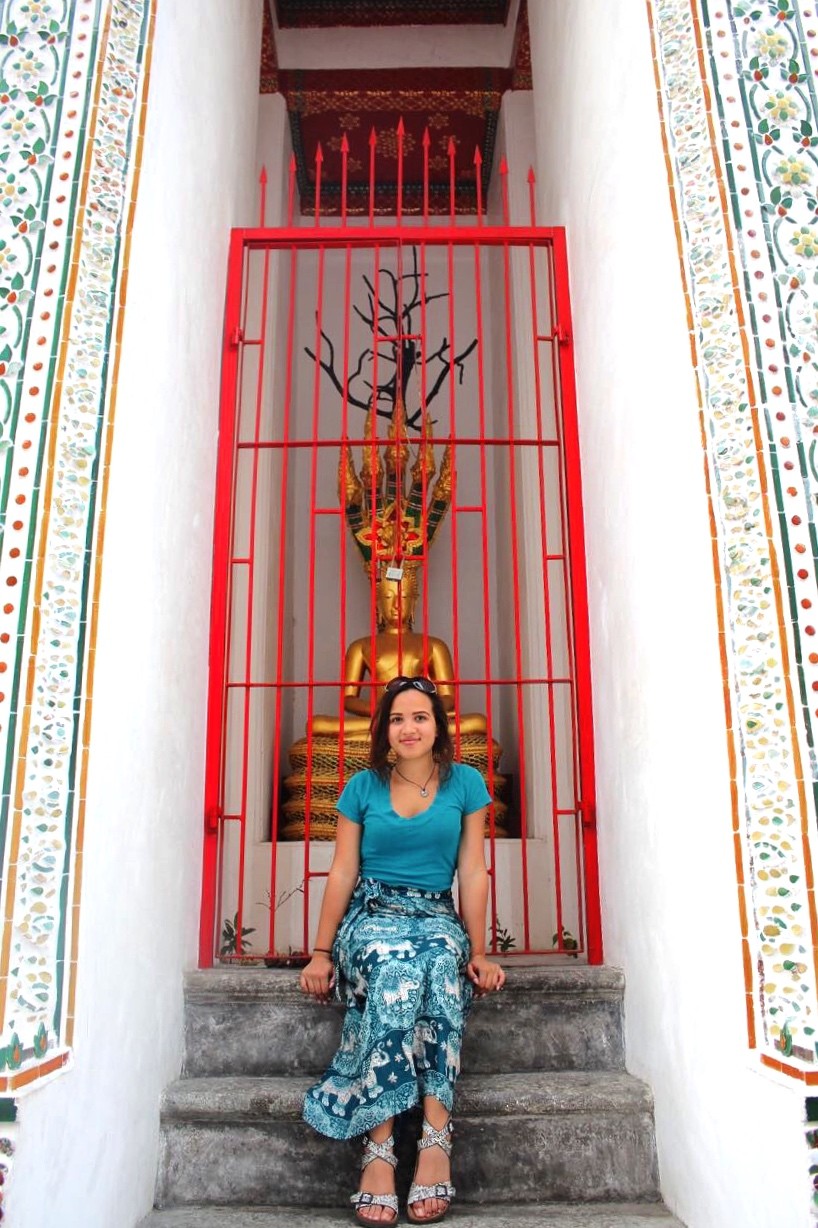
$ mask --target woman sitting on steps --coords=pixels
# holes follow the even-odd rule
[[[336,849],[326,886],[313,956],[300,977],[301,990],[326,1003],[332,989],[347,1006],[340,1045],[324,1077],[306,1093],[303,1118],[322,1134],[342,1140],[364,1134],[360,1190],[351,1197],[360,1223],[395,1224],[399,1214],[394,1179],[394,1117],[422,1101],[424,1118],[414,1176],[407,1202],[407,1217],[415,1224],[443,1220],[455,1191],[450,1179],[451,1113],[465,1018],[473,995],[503,988],[505,971],[485,954],[488,878],[484,854],[485,809],[492,802],[481,775],[472,767],[454,763],[447,716],[432,680],[400,676],[388,683],[372,723],[370,768],[352,777],[339,798]],[[451,886],[457,870],[461,919],[454,909]]]

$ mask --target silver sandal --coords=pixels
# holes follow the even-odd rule
[[[419,1185],[412,1181],[407,1200],[407,1217],[411,1223],[422,1224],[441,1222],[448,1212],[451,1201],[455,1195],[455,1188],[451,1181],[439,1182],[433,1185]],[[451,1136],[453,1132],[453,1126],[451,1118],[441,1130],[437,1130],[424,1118],[422,1129],[422,1134],[417,1145],[419,1151],[434,1146],[440,1147],[450,1159],[452,1150]],[[431,1198],[446,1200],[447,1206],[436,1214],[426,1217],[420,1217],[413,1214],[411,1208],[417,1202]]]
[[[349,1197],[353,1205],[355,1217],[362,1224],[380,1223],[386,1225],[396,1224],[398,1216],[398,1197],[394,1194],[377,1194],[358,1191]],[[363,1142],[364,1149],[361,1161],[361,1172],[371,1162],[376,1159],[384,1160],[394,1169],[398,1163],[394,1153],[394,1135],[390,1133],[387,1139],[378,1143],[368,1135],[364,1135]],[[382,1206],[392,1210],[395,1214],[393,1219],[375,1221],[360,1214],[361,1208],[371,1206]]]

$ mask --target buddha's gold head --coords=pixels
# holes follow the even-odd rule
[[[404,567],[402,579],[398,581],[382,577],[377,581],[376,594],[378,625],[380,630],[400,627],[411,628],[413,624],[415,609],[419,591],[417,569]]]

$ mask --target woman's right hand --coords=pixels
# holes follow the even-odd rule
[[[315,953],[300,974],[299,982],[301,990],[306,994],[313,997],[320,1003],[327,1003],[330,999],[330,995],[335,983],[334,971],[331,957],[324,953]]]

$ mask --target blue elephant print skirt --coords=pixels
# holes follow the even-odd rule
[[[463,1028],[472,997],[472,986],[464,974],[469,955],[469,939],[454,906],[451,891],[435,892],[392,886],[367,878],[357,885],[333,945],[337,997],[347,1006],[339,1047],[323,1078],[306,1092],[303,1116],[318,1132],[338,1140],[357,1136],[418,1103],[424,1095],[432,1095],[451,1110],[455,1084],[459,1071]]]

